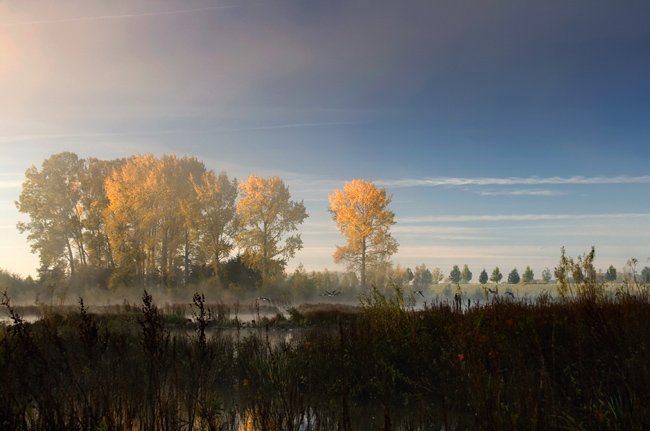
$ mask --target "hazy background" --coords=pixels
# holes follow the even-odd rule
[[[556,265],[562,244],[572,256],[596,246],[598,268],[620,267],[632,256],[645,265],[650,254],[650,79],[650,6],[647,2],[561,1],[310,1],[88,0],[32,1],[4,0],[0,10],[0,267],[24,275],[35,274],[38,261],[14,226],[22,216],[14,209],[26,168],[59,151],[74,151],[82,157],[115,158],[144,152],[195,155],[212,168],[242,179],[251,173],[282,176],[296,199],[304,199],[311,217],[302,225],[304,248],[289,265],[289,271],[302,261],[307,269],[337,268],[330,259],[336,244],[343,244],[327,211],[327,194],[351,178],[370,178],[393,193],[397,224],[393,231],[401,246],[394,261],[412,267],[421,262],[448,272],[452,265],[468,263],[477,278],[481,268],[499,265],[503,272],[531,265],[539,278],[543,267]]]

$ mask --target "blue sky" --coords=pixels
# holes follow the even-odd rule
[[[29,1],[8,0],[0,3],[0,176],[0,267],[23,274],[34,273],[38,261],[14,226],[21,217],[14,207],[25,169],[58,151],[74,151],[83,157],[116,158],[144,152],[196,155],[210,168],[241,178],[251,173],[283,176],[295,198],[304,199],[311,216],[303,227],[304,248],[289,267],[302,263],[309,269],[336,268],[330,256],[341,241],[327,212],[327,194],[351,178],[369,178],[390,190],[397,222],[393,232],[401,246],[394,260],[409,267],[421,263],[448,271],[453,264],[468,263],[475,272],[498,265],[506,271],[531,265],[537,274],[557,263],[561,245],[573,256],[596,246],[598,267],[623,266],[631,256],[650,266],[650,204],[647,199],[650,188],[650,6],[645,2],[564,1],[500,2],[449,1],[137,0],[106,2],[97,0]]]

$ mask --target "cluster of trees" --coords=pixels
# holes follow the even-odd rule
[[[208,277],[237,282],[244,279],[269,283],[283,278],[286,264],[303,245],[298,228],[308,216],[304,204],[291,200],[288,188],[279,177],[263,178],[253,175],[240,183],[224,174],[209,170],[197,158],[168,155],[157,158],[149,154],[114,160],[82,159],[70,151],[53,155],[44,161],[40,170],[33,166],[26,171],[26,179],[16,205],[19,211],[29,216],[29,222],[18,223],[18,229],[27,235],[32,249],[40,258],[39,279],[53,284],[63,279],[99,282],[114,286],[135,284],[173,286]],[[394,222],[394,213],[387,208],[392,198],[370,181],[352,180],[329,196],[331,214],[346,243],[335,250],[334,261],[346,263],[350,271],[359,274],[361,287],[368,285],[368,271],[382,275],[398,245],[389,231]]]
[[[579,280],[588,277],[600,282],[607,281],[615,281],[621,279],[627,279],[641,283],[650,283],[650,267],[645,267],[638,273],[635,267],[636,261],[632,258],[628,263],[623,275],[618,274],[616,268],[611,264],[605,273],[598,271],[592,266],[586,274],[571,274],[567,276],[573,280]],[[445,279],[444,275],[438,267],[431,271],[423,264],[416,267],[414,285],[420,287],[436,284]],[[458,265],[454,265],[447,278],[448,282],[454,284],[469,284],[473,278],[473,274],[466,263],[461,270]],[[507,275],[506,280],[508,284],[531,283],[535,281],[534,271],[528,265],[522,274],[515,268]],[[479,275],[478,280],[479,284],[485,284],[489,281],[499,284],[505,276],[496,266],[490,274],[484,268]],[[548,284],[552,279],[554,274],[548,267],[541,272],[541,281]],[[555,276],[558,277],[557,270]]]
[[[98,274],[114,285],[134,283],[172,285],[183,284],[202,274],[219,275],[225,260],[231,256],[236,246],[240,252],[242,262],[249,268],[259,272],[264,280],[282,272],[287,262],[302,246],[302,240],[296,231],[307,216],[304,203],[291,201],[288,189],[279,177],[263,178],[252,176],[242,183],[207,169],[197,158],[189,157],[139,155],[124,159],[113,160],[81,159],[74,153],[64,152],[52,156],[43,162],[41,171],[33,166],[26,171],[26,178],[17,205],[18,209],[29,216],[29,222],[18,223],[19,231],[27,233],[32,249],[40,258],[39,276],[42,280]]]
[[[650,267],[646,266],[642,269],[638,275],[636,267],[639,262],[635,259],[629,259],[622,274],[618,273],[615,267],[611,265],[604,274],[598,273],[597,278],[604,278],[605,281],[616,281],[620,279],[634,282],[635,281],[642,283],[650,283]]]
[[[580,280],[580,277],[590,277],[595,280],[604,281],[617,281],[617,272],[614,266],[610,266],[605,274],[598,272],[592,267],[589,274],[583,276],[580,274],[570,274],[570,278]],[[531,283],[535,281],[533,270],[528,265],[521,276],[515,267],[508,275],[506,279],[508,284]],[[455,284],[464,283],[469,283],[472,278],[472,273],[466,264],[461,271],[457,265],[454,265],[448,277],[448,281]],[[489,276],[484,268],[480,274],[478,280],[480,284],[485,284],[489,281],[496,283],[501,282],[504,276],[500,271],[499,267],[495,267]],[[650,282],[650,267],[644,267],[637,281],[642,282]],[[549,268],[545,268],[542,272],[541,277],[541,281],[548,283],[553,279],[553,273]],[[635,270],[628,268],[625,277],[632,278]]]
[[[459,284],[461,283],[466,284],[472,282],[473,274],[466,263],[461,271],[458,265],[454,265],[448,277],[449,283]],[[515,267],[508,276],[507,281],[510,284],[517,284],[521,282],[526,283],[530,283],[534,281],[534,273],[528,265],[520,278],[518,271]],[[498,267],[496,266],[489,277],[485,269],[482,270],[479,276],[478,280],[480,284],[486,284],[488,280],[497,283],[501,282],[503,275]],[[544,282],[549,282],[551,279],[551,272],[547,267],[542,274],[542,278]],[[438,268],[436,269],[440,282],[444,277]]]
[[[628,260],[621,273],[618,273],[615,267],[611,264],[605,273],[596,269],[593,263],[595,258],[595,249],[593,246],[590,252],[580,256],[575,261],[571,258],[566,256],[565,249],[561,249],[560,265],[555,269],[555,275],[558,282],[569,281],[577,283],[581,283],[587,281],[599,283],[619,281],[624,283],[645,284],[650,283],[650,267],[646,266],[639,273],[637,269],[638,260],[635,257]]]
[[[307,290],[328,286],[332,290],[332,273],[306,273],[302,267],[287,279],[284,273],[287,263],[303,245],[298,228],[308,216],[303,202],[292,201],[288,188],[279,177],[263,178],[253,175],[241,182],[210,170],[197,158],[168,155],[157,158],[149,154],[114,160],[82,159],[70,151],[53,155],[44,161],[40,170],[33,166],[26,171],[22,191],[16,204],[20,212],[29,215],[29,221],[18,223],[18,229],[27,235],[32,249],[40,258],[39,279],[49,285],[63,280],[114,286],[134,284],[172,286],[208,279],[220,280],[224,284],[251,285],[287,283],[293,287],[302,282]],[[346,263],[349,272],[335,277],[340,285],[365,287],[370,285],[385,286],[391,283],[426,288],[446,278],[439,268],[429,269],[423,264],[411,269],[392,265],[389,258],[399,248],[390,231],[396,216],[388,208],[392,197],[369,181],[353,180],[329,195],[330,213],[346,244],[337,246],[333,258],[335,263]],[[462,270],[455,264],[446,279],[452,284],[470,283],[474,275],[465,263]],[[556,278],[581,276],[613,281],[619,276],[611,265],[605,274],[597,273],[593,267],[585,274],[555,274]],[[534,272],[527,266],[521,277],[515,267],[507,276],[507,284],[534,282]],[[650,268],[645,267],[637,278],[636,261],[630,261],[625,277],[633,276],[635,281],[650,282]],[[479,283],[501,283],[503,275],[497,266],[490,275],[483,269],[478,278]],[[540,276],[545,283],[551,281],[552,273],[547,267]]]

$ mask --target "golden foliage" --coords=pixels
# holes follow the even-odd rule
[[[195,190],[192,179],[201,177],[205,172],[205,166],[195,158],[184,157],[180,158],[170,154],[159,159],[150,154],[130,157],[121,168],[115,169],[106,181],[105,186],[109,203],[105,214],[108,234],[116,263],[123,272],[142,277],[160,274],[163,283],[169,283],[174,271],[181,266],[187,278],[192,244],[191,240],[195,238],[195,224],[199,213]],[[180,266],[178,262],[180,258],[184,262]]]
[[[394,223],[394,213],[386,208],[392,199],[383,188],[378,188],[370,181],[356,179],[345,183],[343,190],[336,190],[329,195],[330,211],[339,230],[347,240],[346,246],[338,246],[334,256],[335,263],[346,261],[352,269],[356,269],[361,272],[362,284],[365,284],[365,275],[367,266],[383,263],[391,255],[397,251],[398,244],[388,231]]]
[[[248,179],[240,184],[241,195],[237,207],[237,214],[241,230],[237,236],[238,245],[244,249],[244,260],[250,267],[261,270],[264,279],[284,268],[288,259],[294,256],[296,251],[302,248],[302,241],[299,234],[285,236],[297,229],[307,216],[303,202],[291,201],[288,188],[279,177],[262,178],[251,174]]]
[[[229,255],[234,245],[232,239],[236,233],[236,200],[238,192],[237,180],[230,181],[225,173],[221,172],[218,176],[212,171],[204,173],[198,180],[193,180],[198,206],[199,216],[197,220],[197,226],[200,244],[200,249],[203,259],[211,262],[215,274],[219,274],[220,262]]]

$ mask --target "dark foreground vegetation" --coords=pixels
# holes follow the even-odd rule
[[[146,292],[139,313],[91,315],[82,302],[76,311],[63,314],[50,313],[34,323],[26,323],[5,297],[4,303],[14,323],[0,327],[0,428],[15,430],[141,430],[309,430],[554,429],[649,429],[650,413],[646,403],[650,379],[650,303],[647,293],[638,289],[610,297],[587,291],[558,301],[542,296],[535,302],[516,302],[497,298],[488,306],[459,310],[445,303],[414,310],[399,291],[389,297],[374,291],[363,297],[357,312],[348,308],[290,310],[288,322],[280,317],[263,322],[258,333],[243,332],[237,337],[210,330],[210,316],[202,295],[194,295],[192,330],[162,314]],[[309,326],[291,340],[272,341],[270,335],[289,326]]]

